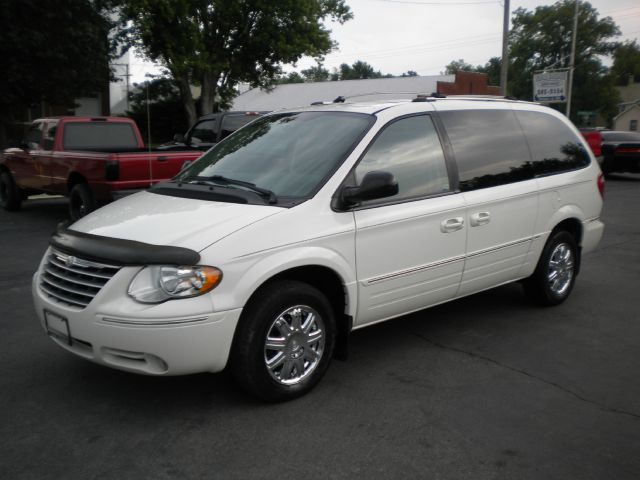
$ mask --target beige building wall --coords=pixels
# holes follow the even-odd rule
[[[640,131],[640,106],[636,105],[615,117],[614,122],[614,130],[623,131]]]

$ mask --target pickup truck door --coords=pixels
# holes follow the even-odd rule
[[[399,193],[391,197],[361,203],[354,211],[356,230],[355,242],[358,285],[358,311],[355,325],[361,325],[384,320],[451,299],[457,292],[463,271],[466,236],[465,203],[462,194],[452,192],[444,155],[440,140],[430,116],[424,114],[401,118],[387,125],[373,141],[355,169],[355,185],[359,184],[368,171],[386,171],[392,173],[398,182]]]
[[[44,169],[40,162],[40,155],[43,130],[45,125],[43,121],[35,121],[29,128],[24,139],[22,140],[20,149],[14,149],[10,155],[10,168],[18,186],[22,188],[40,190],[48,183],[49,176],[49,172]]]
[[[68,169],[64,164],[64,162],[56,163],[55,144],[58,120],[47,120],[44,130],[42,145],[42,150],[39,156],[39,162],[49,174],[49,179],[44,188],[48,191],[62,194],[66,193],[66,186],[68,173]]]

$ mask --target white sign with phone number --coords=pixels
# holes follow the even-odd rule
[[[566,102],[567,71],[563,72],[549,72],[534,74],[533,79],[533,97],[534,101],[546,103]]]

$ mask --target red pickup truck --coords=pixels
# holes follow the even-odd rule
[[[42,193],[68,196],[71,219],[78,219],[99,205],[148,187],[154,183],[167,180],[177,174],[183,166],[202,155],[202,151],[172,151],[160,149],[150,150],[145,147],[135,122],[128,118],[106,117],[56,117],[34,120],[18,148],[7,148],[0,159],[0,204],[6,210],[17,210],[27,196]]]

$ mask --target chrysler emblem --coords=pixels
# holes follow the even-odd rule
[[[73,266],[76,262],[76,257],[72,256],[68,256],[65,260],[65,264],[68,268],[69,267]]]

